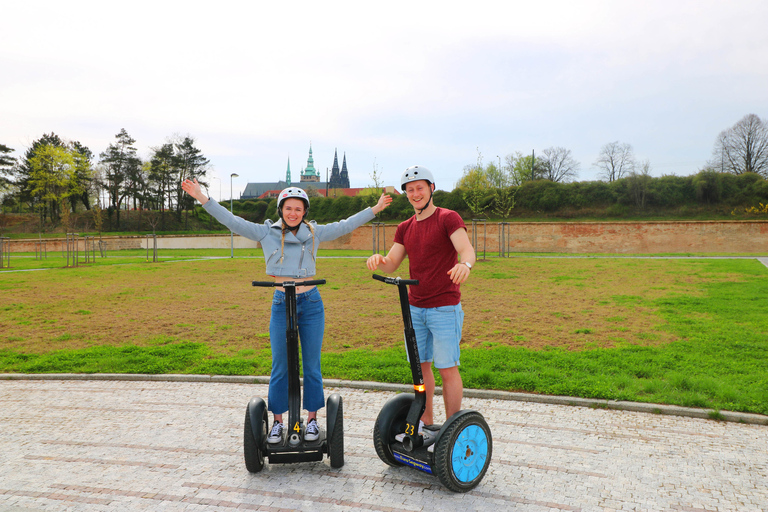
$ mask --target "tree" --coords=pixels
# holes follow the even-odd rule
[[[33,188],[30,183],[33,171],[31,162],[40,148],[50,145],[57,147],[64,147],[65,145],[59,136],[53,133],[45,134],[39,139],[33,142],[30,148],[27,149],[23,158],[19,159],[15,172],[16,176],[16,184],[19,188],[19,201],[27,203],[30,208],[37,208],[36,202],[38,199],[31,191]]]
[[[93,155],[89,148],[83,145],[79,141],[75,141],[68,145],[72,153],[74,161],[74,173],[71,191],[69,197],[72,210],[75,211],[78,200],[82,203],[86,210],[91,210],[90,198],[90,194],[93,190],[95,170],[93,169],[92,160]]]
[[[514,154],[507,155],[505,159],[512,182],[513,186],[519,186],[526,182],[535,180],[541,178],[544,172],[543,164],[543,160],[535,158],[534,154],[528,155],[524,155],[519,151]]]
[[[607,144],[603,146],[597,160],[593,163],[600,171],[601,175],[611,182],[615,181],[634,171],[635,165],[635,160],[632,147],[629,143],[620,143],[616,141]]]
[[[760,119],[757,115],[748,114],[739,121],[732,127],[720,133],[716,141],[713,153],[713,159],[710,166],[723,172],[729,172],[734,174],[755,173],[768,178],[768,122]]]
[[[175,198],[176,211],[178,220],[181,220],[181,214],[183,210],[190,210],[194,205],[194,199],[183,191],[180,184],[187,179],[193,180],[205,176],[210,162],[194,144],[196,140],[188,135],[182,139],[174,143],[175,153],[174,160],[176,173],[172,187]],[[202,185],[207,186],[208,184],[200,179]]]
[[[75,184],[75,163],[72,151],[60,146],[49,144],[37,148],[34,155],[30,160],[31,172],[28,183],[30,187],[30,192],[37,200],[37,206],[40,211],[41,225],[45,220],[48,214],[52,220],[58,220],[61,215],[60,205],[65,204],[64,199],[78,190]]]
[[[628,184],[628,192],[634,201],[636,206],[641,209],[645,208],[652,178],[650,162],[647,159],[640,167],[639,171],[633,170],[626,179]]]
[[[543,172],[541,178],[556,182],[565,182],[574,181],[578,176],[578,170],[580,165],[571,155],[571,151],[562,147],[550,147],[543,150],[541,159]]]
[[[14,167],[17,160],[8,155],[15,150],[0,143],[0,198],[3,198],[6,192],[10,189],[14,182],[12,178],[14,174]]]
[[[16,159],[9,156],[14,150],[7,146],[0,144],[0,191],[5,187],[10,185],[12,181],[11,178]]]
[[[120,207],[125,199],[134,187],[141,164],[134,145],[136,141],[129,136],[124,128],[116,136],[117,141],[109,145],[106,151],[100,154],[100,159],[105,172],[105,185],[109,195],[110,207],[117,213],[117,228],[120,228]]]

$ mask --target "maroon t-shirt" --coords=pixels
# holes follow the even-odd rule
[[[453,284],[447,272],[458,263],[458,255],[449,237],[458,229],[466,229],[463,219],[454,211],[438,207],[430,217],[418,222],[415,215],[397,226],[394,242],[404,246],[409,260],[410,278],[419,280],[420,285],[409,287],[409,301],[411,305],[422,308],[431,308],[459,304],[461,297],[459,285]]]

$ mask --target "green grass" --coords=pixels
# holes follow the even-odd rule
[[[702,280],[690,292],[656,290],[656,295],[616,294],[602,299],[618,311],[606,317],[611,324],[624,324],[636,310],[652,310],[659,331],[670,335],[671,342],[656,343],[654,333],[633,333],[648,340],[648,344],[630,344],[617,337],[612,347],[586,345],[584,349],[552,348],[535,349],[523,347],[525,336],[509,335],[509,343],[490,342],[462,348],[461,374],[466,388],[507,390],[546,394],[678,405],[711,409],[715,419],[722,410],[768,414],[768,308],[764,307],[768,291],[768,268],[753,260],[697,260],[691,274]],[[242,375],[269,375],[271,355],[269,349],[242,349],[233,353],[218,351],[210,345],[162,335],[141,346],[129,344],[110,346],[96,343],[86,348],[23,353],[9,349],[0,349],[0,371],[22,373],[177,373]],[[383,349],[356,348],[353,340],[341,348],[323,353],[323,371],[326,378],[402,383],[410,382],[410,373],[401,344]],[[13,301],[13,295],[0,276],[0,292],[4,301],[0,307],[0,323],[12,317],[24,321],[46,313]],[[526,272],[518,258],[491,261],[478,275],[487,272],[485,279],[515,279]],[[573,286],[575,281],[592,286],[589,278],[564,264],[557,264],[559,278],[539,286]],[[211,256],[210,251],[180,251],[174,258]],[[534,303],[529,306],[541,319],[558,319],[561,313],[537,311]],[[585,323],[572,336],[592,338],[592,327]],[[494,328],[517,324],[517,317],[499,317]],[[79,317],[93,318],[91,310],[72,305],[72,311]],[[693,263],[670,262],[670,275],[674,278],[683,266]],[[135,255],[106,259],[138,265]],[[639,272],[635,265],[625,265],[626,272]],[[229,330],[229,324],[216,324],[219,331]],[[58,341],[67,341],[71,334],[60,334]],[[380,290],[376,290],[374,299],[380,300]],[[349,255],[329,252],[327,256]],[[100,271],[96,266],[87,273]]]

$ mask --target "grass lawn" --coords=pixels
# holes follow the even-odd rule
[[[768,269],[756,260],[696,259],[558,258],[530,256],[480,261],[462,290],[465,313],[461,371],[465,387],[659,403],[768,414],[768,313],[763,304],[768,291]],[[251,287],[249,281],[264,278],[264,262],[258,251],[236,250],[237,258],[229,259],[229,250],[161,251],[161,263],[146,262],[146,251],[116,251],[92,265],[64,269],[60,252],[44,261],[50,270],[35,272],[0,272],[0,372],[186,373],[268,375],[270,370],[268,327],[271,290]],[[408,383],[411,379],[402,344],[402,326],[396,290],[371,279],[362,259],[367,252],[322,251],[319,277],[329,280],[321,289],[327,309],[323,364],[326,378]],[[33,255],[12,255],[12,269],[43,267]]]

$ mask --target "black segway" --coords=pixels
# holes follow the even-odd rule
[[[288,434],[281,443],[273,444],[267,443],[268,420],[266,401],[259,397],[252,398],[247,406],[244,425],[244,457],[247,470],[253,474],[263,470],[265,456],[272,463],[289,463],[313,461],[322,461],[324,452],[329,455],[331,467],[338,468],[344,466],[343,423],[342,398],[337,394],[331,395],[326,401],[327,424],[327,433],[321,428],[317,441],[304,441],[304,424],[300,414],[301,409],[300,368],[299,361],[296,286],[308,286],[325,284],[325,279],[299,282],[252,282],[252,286],[271,287],[284,287],[286,296],[288,379],[289,407],[287,428]]]
[[[445,487],[455,492],[467,492],[478,485],[488,469],[492,453],[492,439],[490,430],[484,418],[479,412],[468,409],[455,413],[442,425],[429,425],[424,427],[425,435],[418,434],[419,421],[426,408],[426,395],[416,339],[411,317],[408,298],[407,285],[418,285],[418,281],[386,277],[374,274],[373,279],[398,286],[404,326],[406,345],[411,367],[415,394],[404,393],[391,398],[380,411],[374,427],[373,438],[376,451],[381,460],[391,466],[407,465],[436,476]]]

